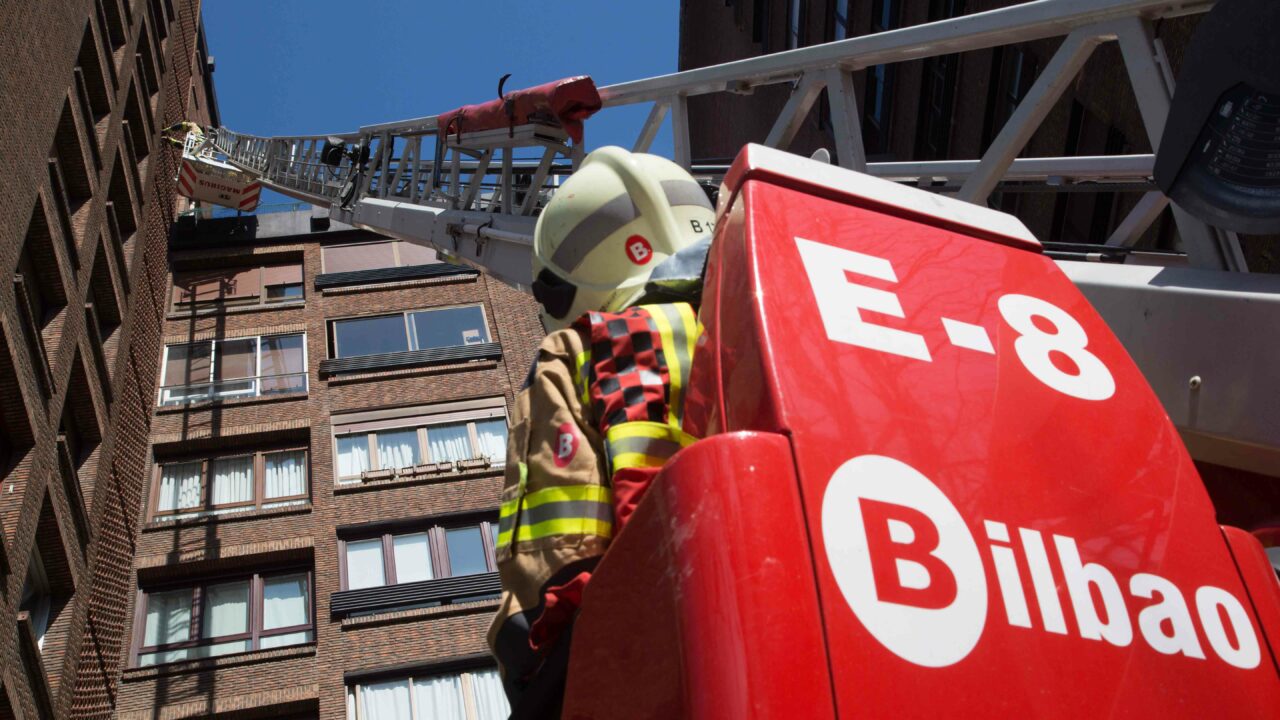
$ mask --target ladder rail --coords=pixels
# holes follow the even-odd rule
[[[1037,0],[1025,4],[602,87],[603,113],[618,107],[651,105],[650,114],[638,131],[633,147],[647,149],[662,122],[672,123],[675,160],[691,168],[687,98],[718,94],[749,94],[767,85],[791,84],[792,96],[775,118],[769,144],[785,149],[823,88],[840,101],[827,104],[831,125],[843,134],[835,139],[837,164],[985,204],[990,193],[1011,183],[1044,183],[1047,190],[1156,190],[1151,179],[1153,155],[1017,158],[1094,46],[1113,41],[1124,45],[1123,61],[1134,82],[1150,84],[1151,64],[1166,62],[1158,41],[1138,31],[1158,19],[1207,12],[1214,0]],[[495,223],[471,222],[475,211],[504,220],[503,243],[524,232],[526,253],[531,244],[532,218],[547,200],[567,167],[573,168],[582,151],[562,141],[546,144],[533,139],[499,148],[440,146],[435,115],[366,125],[354,132],[320,135],[257,137],[218,128],[214,141],[232,164],[258,175],[267,187],[330,209],[333,218],[430,245],[522,288],[530,281],[520,264],[487,268],[482,261],[485,230]],[[1058,37],[1078,43],[1070,61],[1048,65],[983,157],[926,162],[865,163],[856,99],[850,91],[849,73],[874,65],[902,62]],[[1193,265],[1213,269],[1243,269],[1237,238],[1225,237],[1216,244],[1205,241],[1215,231],[1181,212],[1175,217]],[[362,168],[346,156],[336,168],[319,162],[317,149],[328,137],[370,149],[370,161]],[[1154,198],[1135,206],[1111,242],[1133,243],[1159,215]],[[1136,92],[1144,116],[1167,109],[1171,88],[1167,81]],[[511,158],[521,148],[538,156]],[[545,147],[557,150],[548,162]],[[397,214],[417,219],[393,221]],[[465,234],[476,225],[481,235]]]

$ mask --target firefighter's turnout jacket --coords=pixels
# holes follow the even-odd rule
[[[489,643],[500,663],[509,692],[537,672],[546,655],[569,626],[593,566],[634,509],[648,483],[667,459],[695,439],[681,430],[685,391],[699,329],[693,307],[686,302],[636,306],[617,313],[589,312],[569,328],[549,334],[541,344],[531,373],[516,399],[511,425],[496,556],[503,588],[502,602],[489,632]]]

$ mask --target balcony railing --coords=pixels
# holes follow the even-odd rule
[[[205,383],[178,384],[162,386],[159,392],[159,405],[169,406],[228,399],[247,398],[286,394],[305,393],[308,388],[306,372],[223,380]]]
[[[502,349],[498,342],[488,342],[465,345],[355,356],[343,358],[332,358],[321,361],[319,371],[322,376],[350,373],[405,369],[413,367],[465,362],[477,360],[497,360],[502,358]]]
[[[447,604],[451,604],[501,595],[501,587],[497,572],[443,578],[336,592],[331,595],[330,602],[331,614],[336,617]]]

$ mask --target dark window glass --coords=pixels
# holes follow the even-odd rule
[[[479,526],[470,527],[451,529],[446,532],[451,574],[455,576],[482,573],[488,570],[485,557],[486,555]]]
[[[336,357],[342,358],[364,355],[405,351],[409,349],[403,314],[385,316],[334,321],[334,335],[336,347]]]
[[[410,314],[415,340],[415,349],[439,348],[488,342],[489,338],[483,312],[480,306],[469,306],[417,312]]]

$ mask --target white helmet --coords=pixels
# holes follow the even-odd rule
[[[534,234],[533,293],[543,307],[543,320],[548,329],[565,328],[584,313],[593,310],[616,312],[632,305],[642,294],[651,271],[665,259],[712,233],[715,214],[705,193],[688,172],[671,161],[654,155],[630,152],[619,147],[607,146],[591,152],[557,191],[539,217]]]

